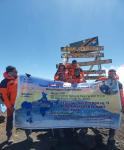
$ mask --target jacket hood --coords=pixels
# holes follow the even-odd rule
[[[15,78],[11,76],[6,72],[5,71],[3,75],[4,77],[5,78],[9,80],[15,80]]]

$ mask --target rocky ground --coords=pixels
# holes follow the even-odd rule
[[[107,141],[108,130],[107,129],[103,129],[95,130],[99,133],[97,134],[92,131],[92,129],[88,129],[88,131],[86,135],[84,136],[83,137],[82,132],[78,132],[81,130],[78,130],[76,135],[72,136],[69,129],[66,129],[66,136],[64,137],[58,137],[57,132],[58,134],[57,129],[54,133],[53,130],[45,131],[32,132],[31,137],[33,138],[33,142],[29,141],[26,140],[26,137],[25,132],[19,129],[19,130],[14,129],[13,134],[13,138],[14,142],[9,144],[8,145],[6,141],[5,130],[5,121],[4,123],[0,123],[0,150],[107,150],[108,148],[106,143]],[[122,115],[122,123],[120,128],[116,133],[116,146],[113,148],[116,150],[124,150],[124,115]]]

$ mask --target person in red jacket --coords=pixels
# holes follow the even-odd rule
[[[81,83],[86,82],[84,78],[84,73],[80,67],[76,60],[73,60],[71,66],[70,64],[69,75],[69,80],[70,78],[69,82],[74,84],[77,83]]]
[[[64,64],[59,64],[58,70],[57,71],[54,77],[55,82],[56,81],[60,81],[67,82],[68,78],[68,71],[65,66]]]
[[[0,93],[3,101],[7,108],[7,116],[6,129],[7,141],[9,141],[11,139],[13,126],[13,118],[14,106],[16,98],[17,92],[17,72],[16,68],[12,66],[8,66],[7,68],[6,66],[6,72],[3,74],[4,78],[1,82],[0,85]]]
[[[74,71],[74,73],[72,77],[72,83],[83,83],[87,81],[84,79],[84,74],[81,68],[75,68]]]

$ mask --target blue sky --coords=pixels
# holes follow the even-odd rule
[[[121,66],[124,70],[124,33],[124,16],[123,18],[124,10],[124,0],[106,0],[102,1],[98,0],[0,0],[0,65],[0,80],[2,77],[2,73],[4,72],[6,65],[13,65],[17,68],[19,73],[23,74],[27,72],[35,76],[52,79],[56,70],[55,64],[61,61],[60,52],[60,47],[67,45],[72,42],[78,41],[95,36],[99,36],[100,45],[103,45],[105,48],[104,52],[105,54],[105,58],[111,58],[113,61],[112,67],[113,66],[117,68]],[[105,65],[106,69],[107,68],[111,67],[111,65]]]

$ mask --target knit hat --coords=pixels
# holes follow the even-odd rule
[[[77,62],[78,61],[74,60],[73,59],[72,64],[77,64]]]
[[[12,66],[7,66],[6,68],[6,72],[12,72],[10,71],[16,70],[16,68]]]

